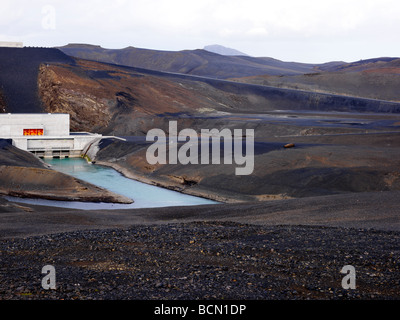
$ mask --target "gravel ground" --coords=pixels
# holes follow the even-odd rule
[[[400,299],[400,232],[308,226],[261,226],[227,222],[193,222],[161,225],[140,225],[124,228],[101,230],[85,230],[24,238],[0,240],[0,300],[62,300],[115,300],[145,300],[244,299],[248,300],[321,299]],[[53,265],[56,271],[56,290],[44,290],[40,284],[44,275],[41,271],[44,265]],[[341,283],[345,275],[340,273],[344,265],[353,265],[356,271],[356,289],[343,289]]]

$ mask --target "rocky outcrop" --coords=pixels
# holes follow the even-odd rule
[[[71,114],[71,131],[88,131],[114,135],[143,135],[150,129],[157,127],[162,128],[167,121],[168,114],[173,117],[188,114],[203,114],[203,110],[215,111],[215,107],[225,110],[242,99],[215,89],[203,83],[191,82],[186,85],[184,80],[173,80],[126,68],[88,61],[78,60],[76,65],[60,64],[41,64],[38,79],[39,95],[47,112],[62,112]]]
[[[66,68],[63,68],[55,66],[41,65],[39,70],[38,83],[39,94],[47,112],[54,113],[69,113],[71,121],[71,131],[91,131],[107,127],[111,118],[109,107],[112,102],[109,97],[99,93],[94,82],[88,79],[77,76]]]

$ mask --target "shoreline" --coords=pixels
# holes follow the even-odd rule
[[[44,168],[37,168],[25,166],[14,166],[0,165],[1,180],[0,195],[22,198],[42,199],[47,200],[68,201],[117,203],[122,204],[133,204],[134,200],[101,187],[95,185],[83,180],[52,169],[48,167]]]
[[[93,203],[128,204],[134,203],[134,200],[115,193],[102,196],[75,196],[64,194],[66,195],[54,195],[44,194],[36,192],[22,191],[12,191],[6,192],[0,191],[0,196],[7,196],[17,198],[25,199],[59,201],[63,201],[80,202],[84,203],[88,202]]]
[[[185,194],[203,198],[219,202],[223,204],[237,204],[251,202],[276,201],[283,200],[295,199],[297,198],[286,196],[287,195],[275,194],[247,195],[235,194],[230,195],[226,193],[216,194],[212,194],[212,191],[202,190],[194,190],[191,188],[187,188],[177,185],[179,184],[173,185],[172,181],[165,181],[162,179],[154,180],[156,179],[150,179],[141,174],[137,173],[136,171],[132,170],[113,162],[101,161],[96,160],[92,163],[112,168],[127,178],[151,185],[182,193]]]
[[[95,160],[92,164],[99,165],[109,167],[115,170],[127,178],[130,179],[147,184],[159,187],[178,192],[185,194],[203,198],[223,203],[231,204],[236,203],[242,203],[247,201],[245,200],[237,200],[238,195],[232,195],[232,197],[221,195],[212,195],[206,191],[187,189],[176,184],[176,185],[167,182],[163,183],[162,179],[157,180],[148,178],[143,175],[141,175],[134,171],[126,168],[116,163],[104,161],[99,161]]]

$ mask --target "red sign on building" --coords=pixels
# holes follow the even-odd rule
[[[23,135],[26,136],[42,136],[43,134],[43,129],[23,129]]]

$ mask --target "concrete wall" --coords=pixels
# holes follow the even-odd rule
[[[60,150],[73,150],[74,148],[74,140],[73,138],[69,139],[29,139],[28,137],[27,142],[27,149],[30,150],[45,150],[49,149],[51,150],[55,149]]]
[[[57,136],[45,137],[35,136],[17,137],[13,137],[13,145],[20,149],[32,151],[33,150],[49,149],[50,150],[54,149],[77,150],[83,150],[91,143],[97,139],[101,139],[102,135],[94,134],[88,134],[84,135],[79,135],[77,136],[73,135],[66,137]]]
[[[23,137],[23,129],[44,129],[44,136],[69,136],[70,124],[70,118],[69,114],[0,114],[0,138],[6,138]]]
[[[100,140],[102,137],[101,135],[95,134],[88,134],[86,135],[74,136],[74,149],[79,150],[83,150],[96,140]]]

